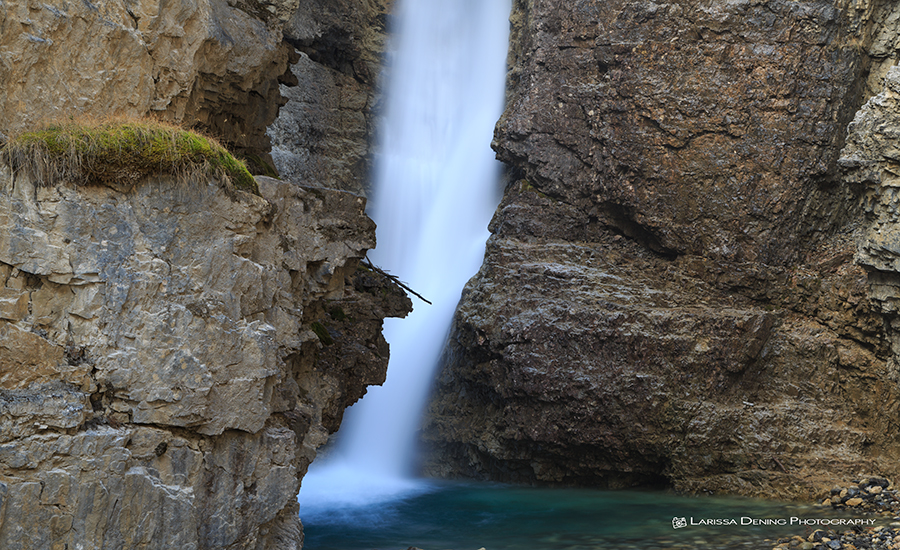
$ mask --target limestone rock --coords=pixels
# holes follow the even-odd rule
[[[820,488],[863,469],[895,472],[900,443],[892,426],[900,410],[897,372],[877,293],[868,298],[873,275],[852,261],[864,232],[863,186],[842,179],[838,167],[847,124],[867,98],[871,83],[897,56],[897,3],[805,1],[665,2],[516,0],[513,10],[507,107],[496,128],[493,146],[513,175],[493,221],[484,265],[464,291],[424,431],[433,452],[426,469],[437,475],[611,487],[663,484],[687,491],[816,497]],[[885,248],[890,248],[890,233],[882,232]]]
[[[897,212],[899,161],[897,154],[900,149],[900,118],[896,112],[900,102],[900,69],[893,67],[885,74],[882,92],[869,100],[858,113],[849,127],[849,135],[840,162],[848,181],[864,190],[863,204],[867,215],[864,233],[859,241],[856,261],[866,270],[869,296],[883,314],[889,343],[893,352],[887,364],[893,374],[897,372],[900,349],[900,326],[896,319],[900,304],[900,250],[897,239],[900,219]]]
[[[388,0],[364,1],[358,0],[316,1],[302,3],[284,32],[288,40],[302,51],[301,59],[291,67],[292,76],[299,84],[292,86],[281,85],[281,94],[288,100],[268,130],[273,146],[272,153],[277,169],[284,177],[359,193],[366,193],[371,163],[376,112],[379,104],[378,80],[386,39],[385,19],[392,3]]]
[[[848,142],[841,158],[841,165],[846,170],[848,180],[866,187],[865,206],[870,219],[863,241],[859,245],[858,262],[869,271],[870,293],[885,313],[896,313],[900,304],[900,293],[898,288],[900,268],[900,249],[897,242],[898,217],[896,213],[897,191],[900,181],[898,175],[900,120],[894,111],[900,103],[900,69],[894,67],[885,75],[883,91],[868,102],[858,113],[849,129]]]
[[[0,81],[5,82],[0,94],[0,131],[8,133],[27,128],[42,120],[66,120],[73,116],[135,116],[152,115],[181,124],[202,128],[247,154],[267,155],[269,147],[264,128],[276,117],[281,100],[278,83],[295,57],[294,49],[283,41],[282,28],[293,15],[299,0],[277,0],[265,3],[201,0],[173,3],[152,0],[103,2],[96,5],[89,2],[54,4],[26,0],[0,3]]]
[[[359,193],[365,191],[370,165],[369,141],[371,132],[371,116],[369,112],[371,88],[349,76],[314,62],[305,53],[291,69],[301,84],[294,87],[283,86],[282,93],[288,100],[276,120],[268,129],[273,145],[272,155],[277,169],[282,176],[298,181],[315,182],[328,187],[344,189]]]
[[[296,498],[299,482],[320,445],[338,428],[344,409],[384,379],[389,349],[380,332],[383,317],[406,315],[411,301],[388,279],[358,268],[358,261],[374,243],[374,225],[365,215],[363,197],[317,186],[364,190],[369,158],[370,117],[383,44],[387,1],[212,0],[49,3],[0,2],[0,140],[45,120],[116,116],[151,116],[207,131],[247,158],[258,173],[271,166],[267,129],[286,100],[281,93],[296,92],[291,112],[302,121],[272,134],[315,156],[310,164],[289,172],[307,186],[260,177],[263,197],[224,192],[214,182],[181,184],[166,180],[143,182],[133,188],[44,186],[0,170],[0,548],[148,548],[296,550],[303,544]],[[326,343],[312,327],[328,331]]]
[[[0,170],[0,308],[0,520],[0,548],[96,548],[297,549],[302,542],[295,498],[301,477],[329,433],[337,429],[342,410],[364,394],[366,384],[384,380],[388,351],[380,332],[383,316],[402,316],[411,308],[408,298],[386,280],[374,281],[370,292],[357,290],[357,279],[374,275],[357,269],[357,262],[374,243],[374,224],[364,214],[365,199],[342,191],[301,187],[274,179],[260,178],[262,197],[224,190],[214,182],[179,183],[161,178],[122,190],[109,187],[36,186],[29,180]],[[354,314],[333,327],[333,344],[327,348],[309,326],[338,308]]]
[[[882,431],[892,420],[886,415],[868,428],[853,421],[857,411],[876,411],[883,400],[895,404],[898,395],[889,382],[878,384],[871,379],[884,369],[880,358],[852,339],[854,305],[840,301],[834,320],[850,318],[850,324],[831,328],[822,320],[790,310],[804,306],[785,301],[767,311],[745,297],[720,291],[687,268],[695,259],[663,261],[615,234],[594,243],[494,237],[488,243],[485,265],[465,289],[423,433],[433,451],[425,469],[434,475],[485,478],[507,481],[589,485],[612,488],[666,484],[685,490],[764,495],[776,486],[785,494],[804,495],[816,486],[801,478],[808,474],[823,483],[831,475],[869,462],[863,451],[872,442],[891,443]],[[827,290],[808,291],[794,286],[789,298],[821,304],[840,299]],[[829,275],[825,286],[855,284],[861,273],[848,267],[846,273]],[[786,284],[783,273],[756,273],[767,278],[764,289]],[[542,210],[530,210],[532,226],[541,225]],[[850,300],[865,301],[863,285]],[[832,392],[854,396],[839,401]],[[841,384],[830,381],[841,372]]]
[[[832,175],[845,127],[859,103],[856,84],[866,65],[857,48],[840,43],[851,38],[870,39],[849,27],[872,14],[838,9],[827,1],[714,2],[708,6],[682,1],[644,4],[624,1],[583,3],[566,10],[545,0],[519,0],[514,10],[513,56],[508,106],[497,127],[495,146],[499,158],[521,169],[524,177],[539,190],[604,221],[630,237],[643,240],[651,249],[668,254],[694,254],[743,261],[777,263],[797,259],[801,235],[819,222],[803,219],[807,201],[817,193],[816,181]]]

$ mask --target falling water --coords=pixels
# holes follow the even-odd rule
[[[482,263],[489,219],[499,199],[498,179],[500,168],[490,148],[493,127],[502,112],[510,0],[398,0],[394,55],[388,74],[385,117],[376,169],[371,215],[378,225],[378,243],[372,261],[399,277],[434,305],[415,301],[413,314],[403,320],[386,320],[384,333],[392,348],[386,384],[371,388],[363,400],[348,411],[336,456],[326,465],[315,465],[303,481],[300,499],[303,508],[371,502],[410,492],[423,485],[411,479],[415,435],[437,363],[461,289]]]

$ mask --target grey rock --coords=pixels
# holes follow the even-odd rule
[[[379,78],[387,35],[384,22],[392,4],[391,0],[312,0],[301,4],[284,31],[287,38],[300,46],[303,55],[291,66],[292,86],[281,85],[281,93],[286,102],[268,129],[275,166],[282,176],[306,184],[315,184],[364,194],[368,192],[368,181],[373,153],[376,118],[380,103]]]
[[[213,182],[179,183],[161,178],[122,191],[108,187],[37,186],[0,168],[0,297],[9,296],[0,324],[0,504],[0,548],[99,547],[287,550],[299,548],[302,538],[296,501],[300,481],[317,449],[338,426],[343,409],[364,394],[366,384],[383,381],[388,353],[380,333],[382,317],[408,313],[410,301],[385,280],[370,293],[355,290],[356,263],[374,243],[374,224],[364,215],[365,199],[342,191],[308,188],[261,177],[261,196],[226,191]],[[326,307],[353,308],[353,319],[344,319],[340,336],[326,351],[309,325],[324,318]],[[349,363],[353,368],[323,368]]]

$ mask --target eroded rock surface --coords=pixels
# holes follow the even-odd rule
[[[897,192],[900,176],[900,140],[900,119],[896,110],[900,103],[900,68],[894,67],[885,75],[883,92],[870,100],[859,112],[851,125],[847,145],[840,160],[849,180],[864,187],[866,191],[865,203],[868,223],[859,249],[858,263],[867,269],[872,287],[872,296],[884,313],[894,315],[898,312],[898,301],[899,293],[897,274],[900,269],[900,261],[898,242]]]
[[[273,145],[272,155],[279,172],[285,177],[359,193],[367,192],[375,130],[382,57],[385,49],[387,19],[392,0],[317,0],[302,3],[285,29],[285,37],[301,51],[301,59],[290,68],[298,85],[289,87],[283,84],[281,91],[287,102],[268,131]]]
[[[202,0],[173,3],[156,0],[48,3],[30,0],[0,2],[0,113],[0,131],[10,133],[46,120],[63,120],[80,116],[157,116],[165,120],[205,130],[245,155],[266,157],[270,149],[265,129],[275,118],[282,103],[278,80],[290,79],[289,64],[297,58],[294,49],[283,40],[282,28],[294,16],[299,0],[277,0],[273,2]]]
[[[835,479],[865,471],[894,475],[900,444],[896,436],[900,399],[892,341],[885,329],[884,300],[869,292],[873,269],[861,248],[862,268],[852,258],[867,233],[861,184],[842,180],[837,166],[849,122],[897,56],[897,7],[892,2],[557,2],[521,0],[514,5],[508,106],[495,131],[494,147],[513,175],[494,220],[484,266],[464,291],[424,433],[435,453],[426,468],[432,473],[530,482],[621,487],[659,483],[691,491],[812,496]],[[893,204],[883,178],[879,202]],[[877,216],[889,207],[868,207]]]
[[[374,242],[374,225],[364,214],[364,199],[352,194],[260,178],[262,197],[236,192],[227,194],[218,184],[150,181],[131,188],[38,186],[0,171],[0,351],[0,548],[98,548],[293,549],[302,543],[296,499],[300,478],[329,433],[337,429],[343,408],[363,395],[366,385],[383,381],[389,351],[380,333],[382,317],[405,315],[411,304],[401,291],[356,264]]]

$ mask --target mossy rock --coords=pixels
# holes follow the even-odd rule
[[[311,325],[311,330],[316,334],[319,339],[325,346],[329,346],[334,343],[333,339],[327,329],[322,323],[318,322],[312,322]]]
[[[546,199],[551,199],[548,195],[540,191],[532,185],[529,181],[523,179],[519,180],[521,192],[529,192],[537,194],[540,197]]]
[[[329,314],[334,320],[339,321],[345,321],[348,317],[341,307],[335,306],[329,309]]]
[[[41,184],[52,185],[64,180],[80,184],[134,184],[151,176],[170,175],[180,180],[219,179],[224,185],[259,195],[257,183],[244,164],[213,139],[198,133],[155,121],[113,121],[109,122],[72,122],[50,125],[10,137],[0,150],[0,160],[16,171],[23,170]]]

